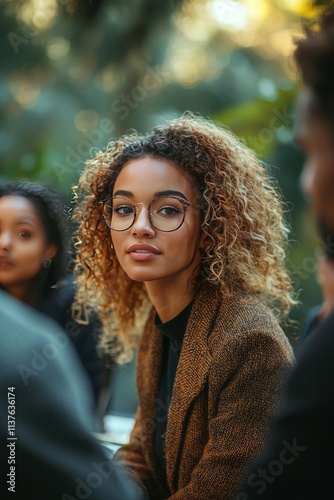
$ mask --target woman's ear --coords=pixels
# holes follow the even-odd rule
[[[46,260],[53,259],[56,255],[58,251],[58,246],[55,244],[53,244],[49,246],[46,251],[44,260]]]
[[[210,237],[206,233],[202,232],[199,245],[199,249],[203,251],[207,248],[210,242]]]

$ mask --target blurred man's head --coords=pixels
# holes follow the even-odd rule
[[[306,32],[306,37],[296,42],[295,58],[304,82],[304,89],[300,96],[296,126],[296,138],[308,157],[302,176],[302,186],[310,197],[314,207],[325,243],[329,244],[333,252],[334,232],[334,11],[322,17],[319,29]]]

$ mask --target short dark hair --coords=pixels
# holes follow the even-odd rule
[[[303,79],[305,85],[310,88],[314,95],[316,102],[317,110],[331,125],[334,129],[334,10],[331,9],[326,11],[321,18],[318,27],[313,29],[305,28],[305,37],[301,39],[296,40],[296,48],[294,53],[294,57]]]
[[[44,286],[45,290],[57,283],[64,273],[65,269],[67,250],[67,244],[69,232],[69,227],[67,214],[65,206],[60,194],[54,189],[45,185],[27,181],[17,181],[0,186],[0,198],[4,196],[20,196],[29,200],[34,206],[45,231],[47,241],[51,244],[56,244],[58,248],[57,255],[53,258]]]

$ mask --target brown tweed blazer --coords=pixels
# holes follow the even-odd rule
[[[147,489],[150,499],[196,500],[233,499],[250,463],[263,447],[270,417],[276,412],[279,402],[285,373],[293,363],[293,354],[289,343],[272,314],[260,300],[252,296],[241,295],[222,301],[213,290],[206,286],[202,288],[194,302],[184,337],[169,409],[166,436],[166,468],[167,482],[156,457],[154,440],[156,407],[159,403],[159,380],[162,351],[162,335],[154,328],[154,310],[148,321],[138,351],[137,382],[139,405],[134,427],[128,444],[119,449],[115,456],[116,462],[122,463],[136,480]]]

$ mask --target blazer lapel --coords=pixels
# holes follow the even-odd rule
[[[184,436],[184,424],[186,421],[186,416],[193,400],[198,396],[205,384],[211,361],[211,356],[208,350],[208,337],[211,331],[220,304],[215,292],[205,287],[198,294],[191,312],[185,334],[181,351],[180,358],[173,388],[173,393],[168,414],[168,420],[166,436],[166,446],[167,454],[166,458],[167,466],[167,478],[177,477],[175,473],[178,466],[178,459],[180,450]]]
[[[137,368],[137,383],[142,426],[143,450],[145,459],[150,466],[157,483],[164,489],[168,491],[163,470],[156,456],[155,444],[156,414],[159,397],[159,385],[163,345],[161,333],[155,328],[154,323],[155,310],[153,308],[148,323],[149,326],[145,329],[138,354],[138,364],[140,371]]]

